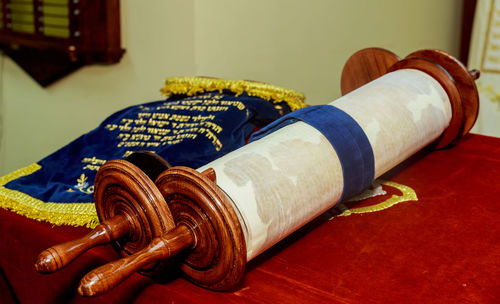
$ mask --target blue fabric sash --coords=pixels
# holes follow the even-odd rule
[[[293,123],[297,121],[302,121],[312,126],[322,133],[329,141],[337,154],[341,163],[344,183],[342,195],[340,201],[347,199],[360,193],[371,185],[374,179],[374,157],[372,148],[366,135],[357,122],[349,115],[343,111],[333,106],[327,105],[321,105],[301,109],[286,115],[270,124],[266,127],[252,135],[250,141],[257,140],[285,126]]]

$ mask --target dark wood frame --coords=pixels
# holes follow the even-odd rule
[[[119,0],[88,0],[68,1],[70,37],[66,38],[51,37],[44,35],[38,29],[44,24],[40,22],[41,12],[36,8],[41,7],[42,1],[34,0],[35,32],[30,34],[15,32],[8,28],[9,20],[6,15],[10,12],[7,6],[8,0],[0,0],[3,10],[2,18],[4,26],[0,30],[0,48],[41,85],[45,87],[84,65],[95,63],[103,63],[110,64],[119,62],[125,50],[121,48],[120,27],[120,19]]]
[[[470,45],[471,40],[474,17],[476,9],[477,0],[464,0],[463,4],[462,25],[461,34],[460,49],[460,53],[459,58],[462,63],[467,64],[469,55]]]

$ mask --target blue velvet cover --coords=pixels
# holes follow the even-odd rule
[[[191,97],[181,96],[173,96],[168,99],[129,107],[111,115],[94,130],[81,136],[72,142],[37,163],[42,167],[32,174],[18,178],[6,184],[6,188],[20,191],[44,202],[60,203],[85,202],[93,202],[93,185],[96,172],[106,160],[124,158],[134,151],[141,150],[154,151],[173,165],[180,165],[197,168],[243,145],[252,131],[278,118],[286,105],[278,106],[261,98],[249,96],[245,93],[237,96],[233,93],[224,91],[224,93],[213,92]]]

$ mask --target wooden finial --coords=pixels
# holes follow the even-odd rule
[[[216,183],[216,174],[214,169],[213,168],[209,168],[200,173],[205,176],[213,182]]]
[[[226,289],[237,283],[243,275],[246,262],[246,249],[244,237],[239,221],[228,199],[215,183],[215,172],[211,167],[201,173],[186,167],[173,167],[161,174],[158,178],[156,184],[170,210],[177,225],[175,229],[155,238],[143,249],[129,256],[102,266],[88,273],[81,281],[79,289],[80,294],[86,296],[94,296],[106,292],[137,271],[154,262],[163,263],[169,258],[185,250],[185,258],[180,266],[181,270],[186,274],[187,278],[202,286],[213,289]],[[96,183],[96,188],[102,186]]]
[[[100,224],[88,234],[82,238],[71,241],[48,248],[39,255],[35,264],[35,269],[41,273],[52,273],[61,269],[69,264],[86,251],[96,246],[110,243],[111,241],[115,241],[129,234],[130,230],[130,226],[127,217],[123,215],[117,215]]]
[[[147,265],[159,261],[163,261],[189,247],[193,244],[193,235],[190,228],[181,224],[169,233],[153,239],[149,245],[140,251],[134,254],[99,267],[90,272],[82,278],[78,291],[82,296],[96,296],[104,293],[113,288],[131,275]]]
[[[472,69],[474,70],[470,70],[469,73],[469,74],[473,80],[477,80],[480,76],[480,71],[476,69]]]
[[[93,296],[101,294],[111,289],[136,271],[148,274],[162,269],[156,265],[164,265],[167,259],[185,250],[184,258],[180,267],[189,279],[202,286],[212,289],[226,289],[239,282],[243,275],[246,263],[246,246],[243,232],[237,216],[229,200],[215,183],[216,177],[215,171],[211,168],[201,172],[185,167],[173,167],[160,174],[155,185],[139,168],[125,160],[113,160],[103,165],[96,176],[95,189],[95,198],[98,215],[102,222],[96,229],[83,238],[50,248],[41,254],[36,267],[41,272],[52,272],[61,268],[76,258],[86,250],[96,245],[108,243],[114,240],[119,252],[124,258],[104,265],[88,273],[81,281],[79,292],[85,296]]]
[[[165,200],[154,183],[143,171],[133,164],[124,160],[113,160],[107,162],[101,167],[96,176],[94,197],[97,213],[101,222],[120,214],[126,214],[131,228],[130,238],[123,238],[114,243],[119,248],[120,254],[124,256],[130,255],[145,248],[153,239],[162,235],[175,228],[175,223]]]
[[[121,160],[112,160],[103,165],[96,176],[95,191],[94,196],[96,203],[96,210],[101,223],[92,231],[82,238],[62,244],[51,247],[40,254],[35,264],[35,269],[42,273],[49,273],[57,271],[64,267],[90,248],[100,245],[107,244],[113,241],[120,250],[122,255],[127,256],[146,247],[154,238],[162,235],[176,226],[165,201],[151,179],[140,169],[129,161]],[[139,158],[144,161],[142,153]]]
[[[215,171],[210,168],[201,173],[193,169],[185,167],[173,167],[159,175],[156,184],[168,204],[176,223],[182,223],[191,228],[194,236],[194,245],[185,252],[186,257],[180,266],[181,271],[185,274],[186,278],[203,287],[216,290],[228,289],[240,281],[243,276],[246,264],[246,245],[243,230],[235,210],[230,200],[215,183]]]

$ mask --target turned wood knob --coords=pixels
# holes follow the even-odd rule
[[[469,75],[471,76],[473,80],[477,80],[480,76],[480,71],[476,69],[473,69],[469,71]]]
[[[108,291],[135,272],[150,274],[162,271],[168,262],[168,258],[188,248],[180,268],[192,280],[203,286],[218,289],[233,285],[242,277],[246,261],[246,252],[243,233],[236,215],[223,192],[217,187],[215,171],[210,168],[200,173],[195,170],[184,167],[166,168],[170,166],[158,156],[148,152],[133,153],[127,160],[112,160],[103,165],[96,175],[94,195],[97,213],[101,223],[92,231],[82,238],[52,247],[41,253],[35,265],[37,271],[44,273],[54,272],[69,264],[80,255],[94,246],[111,243],[123,258],[104,265],[88,273],[81,281],[79,293],[85,296],[94,296]]]
[[[137,271],[151,263],[162,260],[163,261],[189,247],[193,244],[193,236],[189,227],[181,224],[172,231],[166,234],[156,238],[146,247],[142,250],[134,254],[99,267],[93,270],[82,278],[78,291],[82,296],[94,296],[99,295],[108,291]]]
[[[122,237],[127,235],[130,231],[130,226],[127,217],[123,215],[118,215],[107,220],[100,224],[88,234],[81,238],[51,247],[40,253],[35,264],[35,269],[41,273],[51,273],[61,269],[69,264],[86,251],[96,246],[110,243],[111,241],[115,241]]]
[[[126,257],[101,266],[88,273],[81,281],[78,290],[82,296],[95,296],[106,292],[113,288],[132,274],[138,271],[147,273],[168,263],[168,258],[185,251],[180,267],[189,279],[200,285],[214,289],[224,289],[237,283],[242,277],[246,261],[246,252],[244,238],[238,219],[226,197],[215,183],[216,177],[215,171],[210,168],[200,173],[195,170],[184,167],[173,167],[159,175],[156,184],[177,225],[174,229],[166,232],[152,239],[150,243],[134,253],[126,254],[121,253]],[[104,191],[114,188],[100,181],[96,185],[97,191]],[[96,202],[102,206],[101,199],[109,196],[102,194]]]
[[[198,201],[194,204],[190,202],[194,195],[200,195],[195,189],[195,193],[183,193],[188,196],[181,201],[175,198],[169,200],[170,207],[174,210],[173,214],[178,224],[174,230],[155,238],[143,249],[133,254],[99,267],[90,272],[81,280],[78,292],[84,296],[95,296],[105,293],[136,272],[155,262],[165,263],[168,258],[178,254],[185,249],[191,248],[192,252],[187,259],[191,264],[200,268],[212,266],[212,261],[219,255],[219,259],[225,257],[217,253],[218,242],[212,225],[217,223],[214,219],[210,220],[197,205],[202,205],[201,198],[193,197]],[[207,183],[215,183],[216,175],[214,169],[210,168],[200,173],[195,173],[194,176]],[[161,177],[158,186],[163,190],[164,197],[169,197],[172,191],[165,183],[165,178]],[[189,187],[192,191],[196,187]],[[175,193],[180,193],[178,188]],[[197,171],[191,170],[191,174]]]
[[[155,238],[160,236],[170,231],[176,227],[171,213],[165,200],[154,183],[140,168],[126,160],[113,160],[107,162],[101,167],[96,176],[94,197],[98,216],[101,222],[113,217],[117,214],[126,214],[132,231],[128,238],[122,238],[113,243],[114,247],[118,249],[120,254],[124,256],[130,255],[143,249]]]
[[[160,172],[166,170],[170,165],[154,153],[146,152],[133,153],[127,160],[116,160],[110,161],[103,165],[96,176],[96,184],[94,196],[96,203],[96,210],[101,223],[92,231],[82,238],[54,246],[44,251],[39,255],[35,264],[35,269],[41,273],[50,273],[60,270],[86,251],[95,246],[112,243],[121,250],[121,255],[126,256],[141,250],[151,242],[151,240],[173,229],[175,225],[167,205],[151,178],[156,178]],[[147,174],[137,167],[134,163],[146,170]]]

